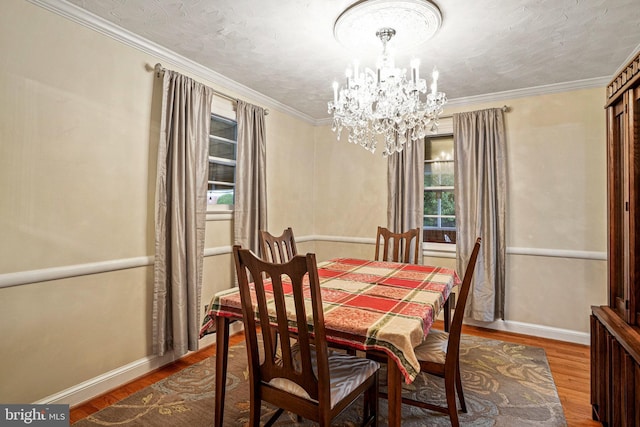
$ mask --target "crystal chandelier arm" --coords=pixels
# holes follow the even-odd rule
[[[415,58],[411,60],[412,78],[412,82],[416,85],[419,79],[419,68],[420,62],[419,58]]]
[[[431,90],[434,97],[437,92],[437,82],[439,77],[439,73],[435,65],[432,74],[432,81]]]

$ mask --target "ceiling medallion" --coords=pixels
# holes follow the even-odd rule
[[[395,29],[394,44],[399,49],[405,50],[414,48],[430,39],[437,32],[442,22],[442,18],[439,8],[429,1],[423,0],[369,0],[355,3],[344,11],[337,19],[334,25],[334,38],[348,49],[354,51],[379,49],[379,41],[375,34],[381,28],[387,27]]]
[[[333,83],[334,97],[328,104],[328,112],[333,115],[333,128],[339,140],[342,128],[348,128],[350,142],[359,144],[373,153],[376,149],[377,135],[383,135],[385,142],[384,157],[401,151],[406,143],[422,138],[437,126],[438,117],[447,101],[444,93],[437,90],[438,71],[434,68],[430,90],[428,94],[426,81],[420,78],[418,58],[411,61],[411,74],[407,78],[405,69],[396,68],[393,56],[387,49],[387,45],[392,38],[396,48],[406,50],[421,44],[435,34],[442,22],[440,10],[428,0],[370,0],[357,3],[343,12],[336,21],[334,28],[334,36],[344,46],[359,51],[368,50],[373,39],[379,47],[382,42],[382,53],[378,58],[375,69],[361,67],[357,60],[346,71],[346,80],[342,88],[337,81]]]

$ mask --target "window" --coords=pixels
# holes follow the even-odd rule
[[[234,205],[234,199],[237,144],[237,122],[212,113],[210,126],[209,145],[208,189],[207,198],[209,206],[214,205]]]
[[[453,136],[428,137],[425,141],[424,195],[423,242],[456,243],[456,225],[454,195],[454,161]]]

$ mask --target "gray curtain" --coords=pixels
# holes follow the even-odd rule
[[[453,115],[453,121],[455,156],[455,196],[457,231],[457,272],[464,272],[477,236],[482,237],[482,243],[473,280],[472,288],[468,298],[466,315],[476,320],[490,322],[504,317],[505,259],[506,244],[505,238],[506,160],[506,139],[503,110],[496,108]]]
[[[165,70],[163,81],[162,112],[158,153],[156,189],[154,282],[153,309],[153,348],[155,354],[161,355],[172,349],[176,358],[190,350],[198,350],[199,314],[204,245],[208,160],[208,139],[213,91],[205,86],[170,70]]]
[[[388,228],[393,232],[404,232],[410,229],[423,227],[424,205],[424,138],[405,146],[404,151],[388,156],[388,193],[387,216]],[[418,255],[418,261],[421,265],[423,261],[422,249]],[[422,243],[422,232],[419,239]]]
[[[265,110],[254,105],[238,100],[237,107],[238,139],[238,147],[236,171],[236,182],[234,208],[234,237],[235,243],[252,250],[255,254],[259,254],[259,230],[267,228],[266,175],[266,149]]]

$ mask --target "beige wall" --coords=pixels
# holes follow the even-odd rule
[[[347,142],[347,135],[344,130],[340,141],[336,141],[336,137],[329,126],[319,126],[316,130],[315,168],[316,174],[315,198],[318,202],[315,207],[315,233],[319,235],[357,237],[375,237],[377,226],[386,223],[387,186],[387,174],[386,159],[382,157],[382,147],[373,154],[356,145]]]
[[[506,114],[508,178],[507,244],[509,252],[506,269],[506,320],[588,334],[590,305],[606,304],[606,261],[585,259],[592,251],[601,255],[606,252],[606,180],[604,88],[597,88],[449,108],[446,114],[507,105],[511,108]],[[323,186],[317,190],[317,200],[330,203],[317,203],[315,233],[357,237],[374,237],[377,224],[386,224],[386,166],[380,154],[373,156],[359,147],[336,141],[329,125],[317,130],[317,182],[332,182],[333,186]],[[340,242],[323,242],[318,248],[319,255],[329,256],[335,251],[344,256],[358,256],[367,252],[366,245]],[[449,266],[455,266],[453,259],[428,257],[424,261]]]
[[[604,111],[605,89],[601,88],[507,100],[511,112],[506,113],[508,174],[507,248],[522,248],[523,252],[541,251],[547,253],[558,250],[606,253],[606,140]],[[507,258],[506,297],[506,320],[588,333],[590,305],[606,304],[606,261],[558,257],[510,254]],[[478,105],[457,109],[464,110],[486,108],[491,105]]]
[[[162,61],[22,0],[5,0],[0,5],[0,149],[0,275],[146,257],[154,256],[153,214],[160,101],[157,90],[160,81],[146,67]],[[144,266],[0,289],[0,403],[22,403],[36,401],[142,359],[151,357],[151,304],[153,268]],[[271,107],[266,123],[270,228],[295,227],[296,233],[310,235],[313,231],[313,126]],[[231,255],[225,253],[205,258],[202,304],[208,303],[212,294],[233,284]],[[206,247],[215,249],[232,245],[232,221],[207,221]],[[228,94],[214,83],[197,79]]]
[[[0,187],[0,276],[36,270],[153,257],[153,205],[159,106],[156,78],[145,69],[159,60],[22,0],[0,1]],[[150,325],[152,269],[144,263],[138,267],[0,289],[0,403],[20,403],[37,401],[144,358],[151,358]],[[507,115],[509,175],[509,211],[507,243],[509,247],[605,252],[604,90],[594,89],[505,101],[513,108]],[[386,162],[379,152],[373,155],[343,139],[338,142],[328,126],[315,127],[271,107],[267,122],[267,186],[269,193],[269,228],[275,232],[291,225],[298,236],[319,236],[300,244],[301,252],[316,251],[320,260],[335,256],[373,257],[373,246],[361,240],[374,237],[377,225],[386,223]],[[509,255],[507,270],[507,320],[587,332],[589,305],[606,302],[606,262],[530,255]],[[231,220],[207,221],[206,248],[223,248],[220,255],[206,257],[202,304],[207,304],[212,294],[233,282],[231,256],[223,250],[232,244]],[[228,93],[227,89],[200,79],[204,83]],[[452,259],[432,260],[450,265]]]

